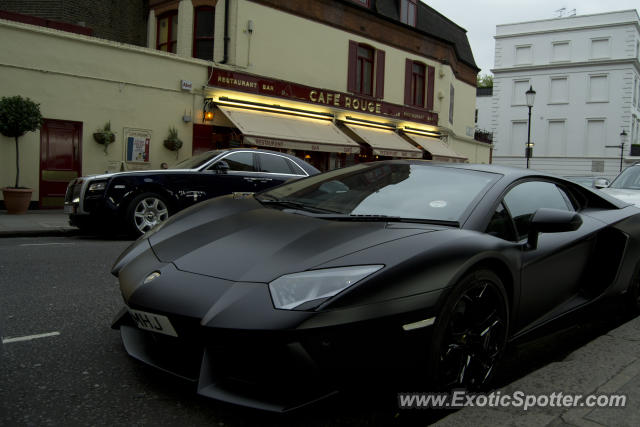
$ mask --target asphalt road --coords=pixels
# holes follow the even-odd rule
[[[145,366],[129,358],[122,347],[118,332],[110,329],[111,320],[122,304],[115,278],[108,273],[112,263],[130,241],[98,240],[87,237],[67,238],[30,238],[0,239],[0,335],[5,343],[0,346],[0,426],[35,425],[145,425],[234,426],[257,425],[425,425],[447,414],[443,411],[398,411],[394,390],[370,388],[352,391],[297,413],[282,416],[228,405],[198,396],[193,386]],[[565,325],[555,325],[556,332],[510,346],[503,376],[498,378],[499,385],[505,384],[551,361],[561,359],[571,351],[630,318],[609,302],[582,314]],[[38,338],[19,340],[39,334],[51,334]],[[572,325],[577,319],[579,326]]]

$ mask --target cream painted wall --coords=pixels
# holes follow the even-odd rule
[[[476,88],[455,78],[450,66],[441,64],[430,59],[337,29],[245,0],[233,0],[231,10],[233,18],[231,22],[237,21],[231,32],[231,42],[236,68],[243,71],[317,87],[347,92],[348,47],[349,40],[365,43],[385,51],[385,76],[384,101],[404,105],[405,63],[407,58],[425,63],[436,68],[434,110],[439,113],[439,125],[459,136],[458,141],[467,156],[473,161],[489,163],[489,149],[487,145],[476,146],[475,142],[463,142],[468,128],[474,130]],[[448,122],[450,82],[455,86],[454,125]],[[252,34],[246,31],[249,20],[253,21],[254,30]],[[438,93],[444,95],[440,100]]]
[[[203,100],[201,89],[207,78],[206,61],[181,59],[172,55],[137,47],[20,24],[0,20],[0,40],[12,40],[0,49],[0,94],[7,96],[19,95],[30,98],[40,104],[43,117],[82,122],[82,174],[103,173],[113,163],[124,159],[123,128],[128,127],[147,129],[153,131],[150,152],[151,168],[157,168],[163,161],[173,165],[180,159],[190,156],[192,143],[192,123],[183,123],[182,118],[185,113],[190,114],[197,123]],[[36,132],[25,135],[20,142],[21,168],[21,185],[38,188],[40,133]],[[13,185],[15,173],[15,153],[13,141],[0,135],[0,186]],[[117,136],[116,141],[108,147],[108,155],[104,154],[103,147],[93,140],[92,134],[107,122],[111,120],[111,127]],[[169,126],[175,126],[184,144],[177,159],[176,154],[164,148],[163,141],[167,135]],[[193,81],[194,93],[180,91],[180,79]],[[32,200],[38,200],[39,194],[35,191]]]
[[[148,18],[147,27],[147,46],[155,50],[157,41],[157,22],[155,12],[154,10],[150,10]]]

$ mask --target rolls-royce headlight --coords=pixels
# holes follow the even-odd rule
[[[96,181],[98,182],[91,183],[89,186],[88,190],[89,192],[100,191],[104,190],[106,187],[106,181]]]
[[[279,309],[293,309],[309,301],[322,300],[335,295],[382,268],[384,265],[368,265],[364,266],[352,266],[308,271],[285,275],[269,283],[270,292],[274,306]]]

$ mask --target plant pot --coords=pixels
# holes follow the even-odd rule
[[[30,203],[33,190],[28,188],[11,188],[7,187],[3,189],[4,204],[8,214],[24,214],[28,209]]]
[[[183,144],[181,140],[167,139],[168,140],[164,140],[164,147],[171,151],[177,151],[181,148]]]
[[[94,134],[93,132],[93,137],[96,142],[100,144],[109,144],[115,141],[115,134],[111,132],[108,133],[104,132],[95,132]]]

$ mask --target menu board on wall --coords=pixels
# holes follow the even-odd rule
[[[149,151],[150,153],[150,144],[152,131],[143,129],[124,128],[125,161],[128,163],[135,163],[148,164],[150,161]]]

